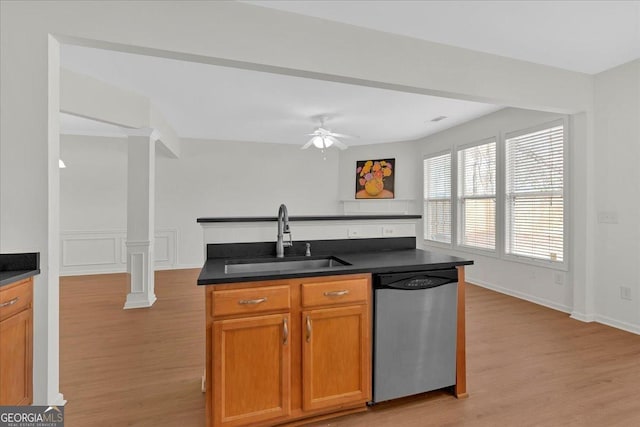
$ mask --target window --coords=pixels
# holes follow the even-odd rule
[[[567,268],[566,181],[567,120],[562,119],[469,144],[454,146],[450,152],[427,155],[424,160],[424,239],[429,243],[449,244],[453,249],[475,251],[505,259],[560,269]]]
[[[564,262],[564,129],[562,124],[533,132],[517,135],[506,139],[505,154],[506,191],[505,196],[505,253],[515,255],[556,262]]]
[[[464,246],[491,250],[495,250],[496,198],[496,140],[458,151],[458,183],[459,223],[458,244]]]
[[[432,157],[424,159],[424,239],[429,240],[447,243],[451,243],[451,153]]]

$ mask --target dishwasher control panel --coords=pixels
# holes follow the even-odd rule
[[[408,290],[415,290],[433,288],[449,283],[457,282],[457,269],[453,269],[422,271],[409,272],[386,274],[381,274],[374,276],[374,286],[377,288],[388,288]]]

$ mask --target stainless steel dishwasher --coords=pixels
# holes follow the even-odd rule
[[[456,375],[457,283],[457,269],[449,269],[374,275],[373,394],[373,403],[389,400],[455,385]]]

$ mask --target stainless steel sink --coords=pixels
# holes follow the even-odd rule
[[[330,268],[348,265],[352,265],[334,256],[309,258],[287,259],[286,258],[277,260],[271,259],[231,260],[227,260],[225,264],[225,274],[241,273],[290,271],[297,270],[310,270]]]

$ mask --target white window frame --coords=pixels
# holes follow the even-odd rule
[[[568,118],[564,118],[547,122],[534,126],[504,133],[500,141],[501,145],[502,160],[499,166],[501,170],[502,181],[500,191],[501,200],[499,200],[501,215],[500,231],[499,235],[501,243],[501,258],[505,260],[528,264],[557,270],[568,271],[570,258],[569,249],[570,234],[569,231],[570,206],[569,177],[570,177],[568,151],[569,153],[569,127]],[[506,253],[506,231],[507,227],[506,208],[506,141],[512,138],[548,129],[557,126],[563,126],[563,132],[563,249],[563,261],[558,261],[546,260],[523,255],[511,254]]]
[[[463,251],[481,254],[487,256],[497,256],[499,248],[499,235],[498,230],[500,222],[498,222],[499,200],[498,194],[500,180],[498,175],[500,154],[499,136],[493,136],[482,140],[467,144],[457,146],[455,151],[456,173],[456,193],[455,191],[456,201],[455,213],[457,220],[455,226],[456,231],[455,233],[456,237],[455,244],[456,249]],[[463,165],[459,164],[460,153],[465,150],[490,143],[495,143],[496,157],[495,163],[496,167],[494,179],[495,179],[495,190],[494,197],[495,201],[494,230],[494,249],[483,248],[476,246],[466,245],[462,243],[464,232],[464,217],[463,200],[476,198],[483,199],[488,197],[464,197],[461,187],[463,184],[460,174],[464,173]]]
[[[424,154],[423,159],[423,174],[424,172],[424,160],[429,158],[451,153],[451,225],[451,243],[449,244],[424,238],[425,230],[423,230],[423,237],[425,246],[471,253],[503,260],[563,271],[569,271],[571,255],[569,243],[572,237],[572,231],[570,227],[571,209],[570,179],[571,175],[569,158],[570,142],[570,121],[568,116],[562,118],[544,122],[533,126],[513,130],[501,131],[495,136],[472,143],[460,145],[454,144],[450,149]],[[506,253],[506,156],[506,139],[550,128],[559,125],[563,125],[563,262],[553,261]],[[495,251],[491,251],[480,248],[460,245],[458,236],[459,232],[458,177],[458,151],[475,145],[479,145],[492,139],[496,141],[496,232]],[[423,208],[423,226],[426,214]]]
[[[455,199],[455,173],[454,171],[456,163],[453,158],[454,156],[454,150],[448,150],[427,154],[423,156],[422,168],[423,176],[423,189],[422,193],[423,197],[423,239],[428,245],[433,246],[451,249],[453,246],[456,238],[455,215],[454,201]],[[427,199],[425,195],[424,180],[424,164],[426,160],[437,157],[443,156],[444,155],[450,155],[450,196],[446,199]],[[428,214],[424,207],[426,206],[428,200],[449,200],[450,204],[450,241],[449,243],[426,238]]]

